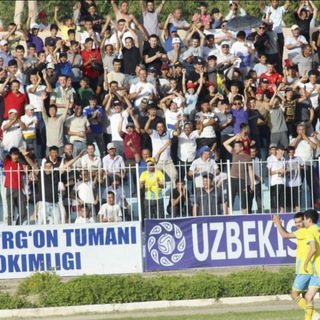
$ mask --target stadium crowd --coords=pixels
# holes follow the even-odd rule
[[[218,8],[209,9],[206,3],[200,1],[198,10],[189,21],[183,18],[183,3],[161,21],[160,14],[167,2],[141,1],[141,17],[130,14],[129,2],[111,3],[115,17],[98,15],[95,1],[85,0],[75,3],[73,14],[59,21],[59,7],[52,12],[30,12],[24,29],[21,23],[10,23],[0,42],[0,121],[2,133],[2,160],[1,193],[3,206],[8,224],[17,223],[62,223],[71,221],[71,212],[76,212],[76,223],[121,221],[132,219],[132,210],[126,198],[124,186],[134,198],[141,189],[141,208],[144,217],[171,217],[230,214],[237,194],[242,213],[252,213],[253,199],[257,204],[257,212],[263,212],[261,194],[265,172],[260,161],[266,161],[272,212],[299,211],[302,182],[310,191],[309,207],[319,207],[319,170],[316,166],[320,148],[320,132],[318,128],[320,116],[319,93],[320,22],[316,23],[317,9],[312,1],[301,1],[295,9],[288,0],[281,6],[278,0],[260,1],[262,22],[254,31],[245,29],[235,32],[228,30],[228,21],[246,12],[239,1],[230,1],[228,15],[224,18]],[[296,21],[287,37],[282,36],[284,14],[294,14]],[[168,206],[164,208],[163,191],[169,178],[173,187]],[[26,206],[31,202],[35,205],[33,215],[29,218]],[[42,39],[41,30],[50,30],[50,36]],[[318,30],[310,34],[312,25],[318,25]],[[139,177],[136,173],[136,162],[139,166]],[[181,38],[182,31],[186,32],[185,40]],[[284,46],[288,53],[283,56]]]

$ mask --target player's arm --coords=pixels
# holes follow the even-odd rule
[[[273,214],[272,219],[276,226],[281,236],[285,239],[297,238],[295,237],[297,236],[293,233],[289,233],[282,225],[281,220],[279,216],[280,215],[274,215]]]
[[[316,246],[315,241],[312,241],[308,242],[308,243],[310,247],[310,248],[307,258],[305,259],[304,266],[304,271],[308,273],[308,265],[311,259],[315,253],[316,251]]]

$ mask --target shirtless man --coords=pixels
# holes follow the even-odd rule
[[[149,40],[148,39],[148,37],[144,29],[135,17],[131,14],[129,14],[129,7],[128,2],[124,1],[120,3],[120,7],[119,9],[114,0],[111,0],[111,4],[114,12],[115,12],[116,18],[117,21],[121,19],[125,19],[129,25],[130,24],[133,22],[141,32],[143,35],[145,41]]]

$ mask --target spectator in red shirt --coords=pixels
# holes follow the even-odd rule
[[[81,55],[83,60],[83,75],[89,78],[90,83],[90,87],[95,91],[98,83],[98,80],[100,75],[101,63],[102,65],[101,55],[99,49],[93,49],[93,39],[91,38],[87,38],[84,45],[85,49],[81,51]]]
[[[277,86],[280,82],[283,82],[283,78],[282,77],[279,73],[275,71],[273,63],[267,63],[266,67],[267,69],[267,71],[266,72],[261,74],[260,76],[260,80],[265,79],[265,78],[269,80],[268,81],[270,85],[273,84]]]
[[[13,215],[16,207],[19,213],[19,217],[16,221],[16,225],[21,225],[27,220],[26,200],[25,196],[22,190],[23,188],[23,182],[24,168],[19,162],[19,155],[20,153],[18,148],[14,147],[10,149],[10,159],[4,161],[4,165],[5,177],[4,187],[6,188],[7,208],[8,215],[7,219],[8,225],[12,225]],[[29,157],[26,157],[27,162]]]
[[[27,103],[27,99],[26,95],[20,92],[20,82],[17,80],[13,80],[10,85],[10,89],[7,93],[5,90],[6,85],[9,83],[10,79],[7,78],[7,79],[0,89],[0,95],[1,93],[4,97],[4,119],[8,119],[8,110],[13,109],[17,110],[19,119],[22,116],[24,112],[24,108]]]
[[[141,146],[140,127],[138,122],[134,115],[133,110],[131,106],[126,109],[126,111],[130,116],[133,122],[127,122],[125,132],[123,129],[123,121],[124,119],[121,113],[121,119],[119,123],[118,130],[119,134],[123,140],[125,159],[125,166],[131,168],[131,170],[128,170],[129,186],[131,193],[135,193],[136,173],[135,167],[136,163],[135,157],[135,153],[141,154]],[[131,151],[135,149],[135,152]]]

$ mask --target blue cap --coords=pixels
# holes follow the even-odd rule
[[[202,146],[199,151],[200,155],[204,152],[207,151],[211,151],[211,149],[207,146]]]
[[[199,56],[197,56],[196,58],[195,56],[194,64],[199,64],[204,65],[205,62],[203,58]]]
[[[155,67],[151,66],[149,67],[148,67],[147,71],[150,72],[156,72],[156,71]]]
[[[179,30],[174,26],[172,26],[169,31],[171,32],[169,33],[176,32]]]

